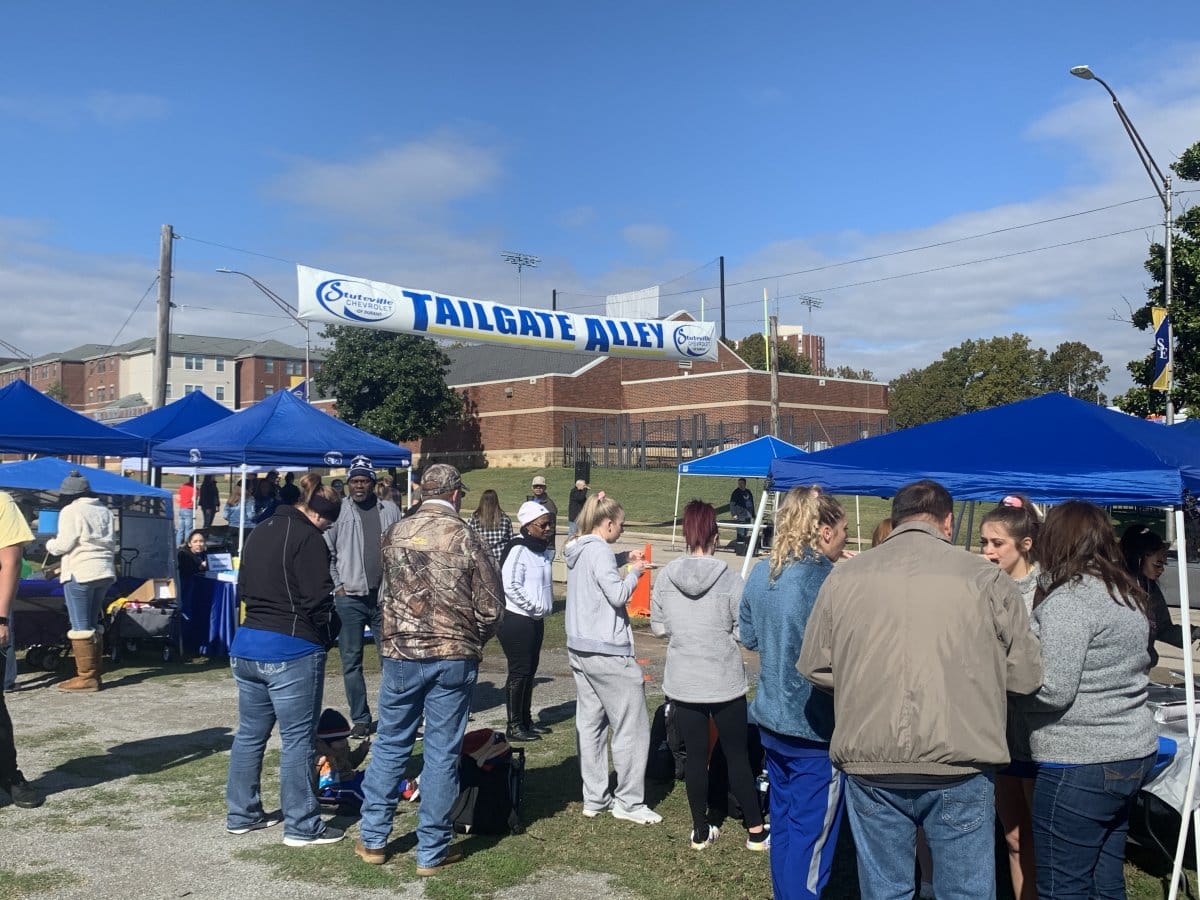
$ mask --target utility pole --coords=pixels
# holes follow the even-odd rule
[[[552,311],[557,311],[557,290],[552,288]]]
[[[170,360],[170,318],[172,287],[173,228],[169,223],[161,227],[157,319],[157,332],[155,348],[156,367],[152,407],[158,409],[166,404],[166,389]]]
[[[778,341],[778,316],[769,316],[769,332],[771,347],[770,382],[771,435],[779,438],[779,364]]]
[[[722,342],[726,342],[726,325],[725,302],[725,262],[723,254],[719,259],[720,304],[720,338]]]

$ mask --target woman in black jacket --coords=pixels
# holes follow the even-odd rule
[[[239,570],[238,591],[246,614],[230,649],[233,674],[238,687],[239,722],[231,750],[227,787],[227,831],[242,834],[284,823],[284,843],[291,847],[331,843],[343,838],[343,830],[322,823],[312,781],[316,728],[322,700],[326,651],[335,642],[338,632],[329,567],[330,556],[322,533],[338,518],[342,499],[330,488],[318,488],[306,502],[278,508],[247,537]],[[277,721],[282,745],[280,765],[281,813],[265,813],[259,788],[264,748]]]

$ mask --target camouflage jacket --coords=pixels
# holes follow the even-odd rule
[[[437,502],[426,502],[414,514],[389,527],[382,541],[383,578],[379,596],[382,613],[382,654],[393,659],[481,659],[483,644],[493,635],[504,609],[504,595],[493,555],[481,538],[450,506]]]

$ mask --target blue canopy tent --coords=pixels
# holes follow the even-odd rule
[[[1175,423],[1173,427],[1183,433],[1200,439],[1200,419],[1189,419],[1191,418]]]
[[[199,390],[187,394],[176,401],[132,419],[118,426],[118,430],[142,439],[145,445],[144,455],[148,455],[151,448],[160,443],[222,420],[234,413]]]
[[[116,456],[136,452],[141,445],[138,439],[102,424],[75,411],[35,389],[22,380],[16,380],[0,390],[0,452],[64,455],[77,454],[103,456]]]
[[[1081,498],[1102,504],[1180,505],[1184,489],[1200,494],[1200,441],[1177,428],[1168,428],[1060,394],[1047,395],[859,441],[799,457],[777,460],[770,469],[775,489],[784,491],[796,485],[816,483],[834,493],[891,497],[902,485],[927,477],[943,484],[956,499],[994,501],[1017,489],[1036,501],[1054,503]]]
[[[253,465],[338,467],[348,463],[356,455],[368,455],[376,466],[411,466],[411,453],[406,449],[354,427],[312,407],[288,391],[279,391],[248,408],[222,420],[163,442],[151,450],[152,463],[157,466],[203,466],[226,465],[246,468]],[[239,526],[239,555],[243,541],[243,529]],[[243,505],[245,479],[243,475]]]
[[[681,463],[677,466],[677,485],[672,535],[673,546],[679,519],[679,502],[682,475],[767,478],[773,462],[778,459],[806,453],[803,449],[772,436],[767,435],[695,460]],[[750,547],[755,547],[761,527],[768,492],[764,491],[761,496],[750,539]],[[742,573],[744,578],[753,555],[747,551]]]

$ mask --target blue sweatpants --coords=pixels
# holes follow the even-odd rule
[[[831,764],[828,745],[779,734],[760,728],[762,742],[766,757],[770,787],[771,848],[770,857],[774,900],[817,900],[829,878],[844,810],[844,776]]]

